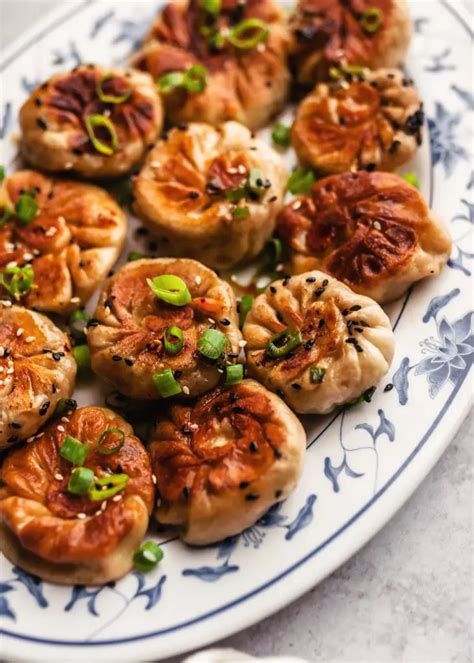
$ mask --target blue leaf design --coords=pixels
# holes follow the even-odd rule
[[[350,467],[347,463],[344,463],[344,470],[346,475],[352,478],[359,478],[365,475],[363,474],[365,473],[358,473],[351,468]]]
[[[205,566],[193,569],[185,569],[181,572],[183,576],[193,576],[205,582],[215,582],[220,579],[223,575],[236,572],[239,570],[239,566],[235,565],[229,565],[227,561],[222,564],[222,565],[214,567],[209,566]]]
[[[369,433],[369,434],[374,441],[375,438],[374,431],[372,426],[366,423],[360,423],[362,424],[358,424],[355,426],[355,430],[359,430],[360,429],[364,430]]]
[[[443,308],[454,298],[460,294],[460,288],[455,288],[448,293],[442,296],[437,296],[432,299],[428,305],[427,310],[422,319],[424,323],[428,322],[432,319],[436,319],[436,316],[442,308]]]
[[[13,590],[14,588],[13,586],[7,583],[0,583],[0,594],[6,593]]]
[[[10,607],[8,601],[4,596],[0,596],[0,616],[4,617],[8,617],[14,621],[16,621],[16,616],[12,609]]]
[[[114,10],[111,10],[94,21],[92,28],[90,32],[90,38],[95,40],[95,38],[106,24],[113,18],[115,13]]]
[[[282,507],[282,502],[278,502],[271,507],[256,523],[257,526],[268,527],[276,527],[282,524],[287,518],[281,514],[280,511]]]
[[[15,566],[12,570],[17,577],[16,580],[25,586],[28,591],[35,599],[39,607],[44,608],[48,607],[48,602],[44,596],[42,582],[40,578],[36,576],[27,573]]]
[[[400,405],[406,405],[408,398],[408,374],[410,369],[408,357],[404,357],[401,362],[400,366],[393,376],[392,381],[397,392],[399,397],[399,401]]]
[[[386,417],[384,411],[379,408],[378,413],[380,421],[379,425],[375,433],[375,440],[377,440],[380,436],[386,434],[390,442],[392,442],[395,440],[395,427],[393,423]]]
[[[461,159],[468,160],[469,156],[468,152],[462,145],[457,142],[457,138],[455,134],[462,118],[460,114],[455,113],[451,113],[440,103],[436,101],[435,108],[435,117],[428,120],[428,124],[430,131],[431,153],[432,151],[433,165],[435,166],[440,162],[443,166],[447,177],[451,176],[458,160]]]
[[[12,117],[12,104],[9,102],[7,102],[4,107],[3,116],[0,125],[0,139],[3,139],[9,129]]]
[[[98,617],[99,615],[96,608],[96,599],[101,592],[106,586],[97,588],[89,591],[84,585],[75,585],[73,588],[70,601],[67,604],[64,609],[67,612],[71,610],[75,606],[77,602],[83,599],[88,599],[87,604],[88,612],[93,615]]]
[[[340,466],[333,466],[329,457],[326,457],[324,461],[324,475],[331,481],[334,492],[339,492],[340,488],[339,486],[338,477],[344,466],[344,460]]]
[[[235,549],[238,543],[239,539],[239,535],[229,537],[222,541],[219,545],[217,557],[219,559],[228,559]]]
[[[470,91],[459,87],[459,86],[452,84],[451,88],[461,99],[466,105],[468,110],[474,110],[474,97]]]
[[[286,526],[288,531],[285,536],[285,540],[290,540],[302,529],[308,526],[313,521],[313,507],[317,499],[315,494],[308,495],[308,497],[304,506],[299,511],[295,519]]]
[[[143,596],[147,598],[148,600],[145,606],[146,611],[152,608],[160,601],[162,594],[162,587],[166,580],[167,576],[163,575],[154,586],[148,589],[142,589],[138,590],[132,600],[138,597]],[[139,587],[143,586],[139,579]],[[136,577],[141,574],[135,573]]]

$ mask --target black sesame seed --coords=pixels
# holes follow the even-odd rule
[[[310,350],[313,346],[315,342],[315,339],[308,339],[304,344],[304,349],[306,350]]]
[[[354,305],[349,309],[352,311],[358,311],[362,309],[361,305]]]
[[[46,130],[47,128],[47,124],[45,120],[42,118],[40,117],[36,119],[36,122],[39,128],[43,129],[41,130]]]
[[[16,423],[17,422],[12,422],[8,424],[9,426],[10,427],[14,429],[20,429],[22,428],[22,424]]]
[[[271,203],[272,203],[276,201],[278,198],[278,196],[273,196],[267,201]]]
[[[359,333],[363,333],[364,329],[361,327],[355,327],[355,331],[357,331]]]
[[[283,491],[281,490],[277,490],[275,493],[275,498],[279,499],[278,498],[283,494]]]
[[[220,320],[221,324],[225,326],[228,326],[232,323],[226,318],[224,318]]]
[[[296,390],[301,390],[302,387],[301,386],[299,383],[293,383],[292,382],[291,387]]]
[[[51,390],[53,394],[55,394],[57,390],[56,384],[54,383],[52,384],[52,388]]]
[[[384,391],[384,392],[388,392],[392,390],[394,387],[395,386],[391,383],[389,383],[385,386]]]
[[[259,452],[258,451],[258,446],[256,442],[255,441],[251,441],[249,445],[249,450],[253,453]]]
[[[346,339],[345,338],[345,342],[349,344],[356,345],[357,342],[355,338],[351,337]]]
[[[125,361],[126,365],[131,367],[132,365],[133,367],[134,361],[131,359],[127,358],[123,361]]]
[[[182,376],[182,371],[178,369],[174,372],[174,376],[177,380],[178,379]]]
[[[195,200],[199,198],[199,193],[196,191],[192,191],[191,193],[190,191],[189,197],[190,199]]]
[[[316,289],[314,294],[316,297],[320,297],[325,291],[325,288],[319,287],[321,288]]]
[[[61,357],[61,353],[57,352],[53,352],[55,353],[52,353],[52,357],[54,361],[60,361]]]
[[[316,282],[316,278],[314,277],[308,277],[307,279],[306,277],[306,282],[311,283],[312,283]]]
[[[329,284],[329,283],[328,279],[324,279],[322,283],[322,286],[325,287]]]
[[[286,276],[283,280],[282,284],[284,285],[282,286],[287,286],[289,282],[291,277],[290,276]]]
[[[249,481],[242,481],[241,483],[240,481],[239,488],[242,489],[247,489],[245,488],[249,487],[250,483]]]
[[[184,499],[188,499],[190,492],[189,488],[186,485],[182,490],[182,495]]]
[[[95,327],[99,325],[99,321],[97,319],[93,318],[91,318],[87,323],[87,325],[85,325],[89,328],[90,327]]]
[[[323,319],[322,318],[319,322],[318,327],[320,328],[324,327],[325,323],[325,320]]]
[[[278,449],[276,448],[273,450],[274,456],[277,459],[281,459],[283,455],[281,451]]]
[[[271,293],[274,294],[278,291],[277,290],[276,287],[272,286],[270,286],[270,289],[269,287]]]
[[[255,501],[259,499],[259,495],[252,493],[250,493],[246,495],[245,498],[247,501]]]
[[[112,358],[113,361],[118,362],[122,360],[122,357],[118,355],[113,355]]]
[[[136,234],[139,235],[143,236],[148,235],[149,232],[147,228],[143,227],[139,227],[136,231]]]
[[[281,399],[285,398],[285,394],[283,390],[277,388],[276,393]]]
[[[188,124],[184,123],[179,123],[176,128],[181,131],[184,131],[188,129]]]
[[[234,415],[235,414],[243,414],[245,413],[245,409],[239,406],[237,406],[233,408]]]
[[[41,406],[39,410],[39,414],[40,416],[44,416],[46,414],[48,410],[50,405],[50,401],[45,401]]]
[[[35,99],[35,104],[38,108],[39,107],[42,105],[42,102],[40,98],[38,97],[36,98]]]
[[[230,397],[231,404],[232,403],[236,403],[239,398],[239,397],[238,393],[234,392],[231,392]]]
[[[391,154],[395,154],[398,150],[401,144],[402,143],[398,140],[394,140],[389,149],[389,153]]]

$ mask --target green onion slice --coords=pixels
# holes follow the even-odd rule
[[[202,65],[191,65],[191,66],[183,72],[177,71],[172,71],[165,74],[159,78],[158,83],[159,90],[164,94],[168,94],[178,88],[183,88],[192,94],[200,93],[207,87],[207,69]]]
[[[87,132],[92,143],[95,149],[102,154],[108,156],[113,155],[118,146],[118,137],[114,126],[111,120],[104,115],[98,114],[93,114],[86,117],[85,122]],[[110,139],[110,144],[107,144],[101,141],[97,136],[95,131],[96,127],[103,127],[107,132]]]
[[[118,452],[123,446],[125,442],[125,433],[122,429],[116,428],[110,428],[102,432],[98,441],[97,452],[102,455],[110,455]]]
[[[22,296],[29,292],[33,286],[34,276],[34,271],[32,265],[26,265],[22,267],[15,266],[5,268],[1,274],[0,272],[0,285],[17,300]]]
[[[90,352],[89,348],[87,344],[81,344],[73,347],[72,352],[74,358],[77,364],[77,367],[80,373],[86,373],[90,370],[91,366],[90,357]]]
[[[274,358],[283,358],[302,343],[302,336],[300,331],[289,326],[287,329],[275,335],[268,341],[266,349],[267,354]]]
[[[173,71],[165,74],[160,77],[158,81],[158,85],[159,89],[163,94],[167,94],[174,90],[175,88],[182,87],[184,78],[184,72]]]
[[[5,178],[5,167],[2,165],[0,165],[0,182],[2,182]]]
[[[312,366],[310,369],[310,381],[315,384],[317,384],[322,383],[326,372],[326,369],[321,367],[316,366]]]
[[[65,415],[69,412],[77,409],[78,404],[76,400],[72,399],[62,398],[58,400],[54,413],[54,417],[60,417]]]
[[[246,185],[242,186],[239,186],[239,188],[235,189],[230,188],[225,190],[225,194],[226,198],[232,202],[237,203],[247,196],[248,191]]]
[[[72,312],[70,316],[68,321],[69,329],[71,334],[75,340],[80,342],[85,340],[85,335],[84,331],[90,318],[90,316],[83,310],[79,309]]]
[[[283,254],[283,245],[280,239],[276,237],[274,237],[268,240],[264,248],[264,257],[265,263],[268,268],[274,268],[281,262]]]
[[[242,296],[239,305],[239,317],[240,327],[242,328],[245,322],[247,315],[252,307],[255,298],[251,295],[246,294]]]
[[[164,555],[160,546],[152,541],[148,541],[143,544],[140,547],[134,554],[133,559],[134,566],[139,572],[145,573],[153,570],[162,559]]]
[[[250,214],[250,210],[248,206],[237,206],[232,210],[233,217],[238,218],[245,218],[249,216]]]
[[[128,475],[124,473],[101,477],[95,480],[89,490],[89,496],[92,501],[100,501],[105,500],[115,495],[124,489],[128,483],[129,477]]]
[[[287,187],[290,192],[295,195],[308,193],[315,182],[315,177],[313,171],[305,167],[297,167],[292,173],[288,181]]]
[[[151,257],[147,255],[139,252],[130,252],[127,257],[127,262],[131,262],[142,259]]]
[[[175,378],[172,370],[168,368],[160,372],[153,375],[153,381],[156,388],[162,398],[167,398],[178,394],[182,392],[181,387]]]
[[[67,488],[70,493],[77,495],[84,495],[89,491],[94,479],[94,473],[91,469],[83,467],[77,467],[72,473],[69,480]]]
[[[226,365],[226,375],[225,384],[230,385],[234,385],[238,384],[242,382],[243,376],[243,365],[241,364]]]
[[[174,275],[161,275],[151,279],[147,279],[147,283],[150,288],[157,298],[175,306],[183,306],[188,304],[191,302],[192,298],[186,283],[179,277]]]
[[[78,466],[82,466],[87,458],[89,451],[88,446],[71,436],[66,436],[62,445],[59,451],[61,457]]]
[[[402,175],[403,179],[416,188],[419,189],[420,183],[419,185],[419,180],[417,176],[414,172],[409,172]]]
[[[206,329],[198,341],[198,350],[201,355],[207,359],[215,361],[220,357],[229,343],[229,341],[226,335],[217,329]]]
[[[0,228],[4,226],[11,216],[11,211],[10,209],[5,202],[0,202]]]
[[[39,205],[34,196],[27,192],[23,192],[15,203],[15,215],[21,223],[23,225],[28,225],[36,216],[39,210]]]
[[[126,90],[122,95],[112,95],[108,94],[103,90],[103,86],[106,81],[111,80],[115,78],[114,74],[105,74],[97,83],[96,91],[99,98],[102,102],[107,103],[117,104],[122,103],[129,99],[133,91],[131,87]]]
[[[382,27],[383,21],[383,13],[379,8],[375,7],[371,7],[362,13],[359,19],[359,23],[362,29],[366,32],[370,34],[374,34]]]
[[[172,325],[167,328],[164,335],[164,344],[166,352],[171,355],[176,355],[183,349],[184,345],[184,334],[181,328],[175,325]]]
[[[239,49],[246,50],[253,48],[267,39],[270,33],[269,26],[263,21],[257,18],[249,18],[240,22],[230,31],[229,38],[230,43],[235,47]]]
[[[282,123],[278,122],[273,128],[271,136],[272,136],[273,143],[280,147],[287,148],[290,146],[291,142],[291,136],[290,138],[291,129]]]

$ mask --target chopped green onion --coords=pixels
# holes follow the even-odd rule
[[[316,366],[312,366],[310,369],[310,381],[315,384],[317,384],[322,383],[326,372],[326,369],[321,367]]]
[[[253,48],[267,39],[270,32],[268,25],[263,21],[257,18],[249,18],[242,21],[232,28],[229,35],[229,41],[234,47],[245,50]]]
[[[284,148],[288,148],[291,143],[291,139],[290,135],[291,133],[291,129],[282,123],[278,122],[273,128],[272,133],[272,139],[274,143],[279,146]]]
[[[289,179],[287,187],[290,192],[295,195],[308,193],[315,182],[315,177],[312,170],[304,167],[299,167],[294,170]]]
[[[151,541],[148,541],[143,544],[140,547],[134,554],[133,559],[134,566],[139,572],[146,573],[154,569],[163,558],[164,555],[162,550],[159,545]]]
[[[0,165],[0,182],[2,182],[5,178],[5,167],[2,165]]]
[[[0,202],[0,228],[4,226],[11,216],[11,211],[7,204],[3,202]]]
[[[186,283],[179,277],[174,275],[162,275],[147,280],[148,285],[157,298],[175,306],[183,306],[188,304],[191,302],[192,298]]]
[[[102,154],[109,156],[114,153],[118,146],[118,137],[114,126],[111,120],[104,115],[98,114],[93,114],[86,117],[85,122],[87,132],[92,143],[95,149]],[[95,132],[95,127],[103,127],[108,133],[110,140],[110,144],[107,144],[101,141],[97,136]]]
[[[78,371],[83,374],[85,374],[89,371],[91,367],[90,356],[90,352],[89,348],[87,344],[81,344],[73,347],[72,352],[74,358],[77,364]]]
[[[226,375],[225,384],[230,385],[234,385],[238,384],[242,382],[243,376],[243,365],[241,364],[226,365]]]
[[[122,103],[129,99],[132,94],[132,87],[128,88],[122,95],[118,95],[116,96],[105,93],[103,89],[103,85],[106,81],[111,80],[115,78],[114,74],[106,74],[98,81],[96,89],[98,97],[102,102],[107,103],[117,104]]]
[[[252,307],[255,298],[251,295],[246,294],[242,296],[239,305],[239,319],[241,329],[245,322],[248,313]]]
[[[88,492],[94,480],[94,473],[91,469],[83,467],[77,467],[72,473],[69,480],[67,489],[71,493],[77,495],[82,495]]]
[[[368,389],[362,394],[358,397],[354,399],[347,402],[345,407],[352,407],[357,405],[363,402],[371,402],[373,395],[376,390],[375,386]]]
[[[105,500],[115,495],[125,488],[130,477],[124,473],[101,477],[95,480],[89,490],[89,496],[92,501],[100,501]]]
[[[172,325],[166,329],[164,336],[164,344],[166,352],[171,355],[176,355],[183,349],[184,345],[184,334],[182,330],[177,325]]]
[[[69,329],[71,334],[75,340],[80,342],[85,340],[85,335],[84,331],[90,318],[90,316],[83,310],[79,309],[72,312],[70,316],[68,321]]]
[[[408,172],[402,176],[404,180],[416,188],[419,189],[419,180],[416,174],[412,172]]]
[[[351,76],[363,77],[365,72],[365,68],[363,66],[355,65],[342,65],[342,70],[346,75]]]
[[[20,195],[20,196],[15,204],[15,214],[22,225],[28,225],[36,216],[39,210],[39,205],[34,196],[29,193],[25,192]]]
[[[17,266],[7,267],[0,275],[0,285],[16,299],[18,300],[23,295],[29,292],[33,286],[34,276],[34,271],[31,265],[26,265],[22,267]]]
[[[177,88],[185,88],[188,92],[195,93],[200,93],[207,87],[207,69],[202,65],[191,65],[185,72],[175,71],[169,72],[160,77],[158,81],[158,86],[161,93],[167,94],[173,91]]]
[[[330,79],[336,81],[340,80],[343,76],[342,71],[338,67],[332,66],[331,66],[328,71]]]
[[[130,252],[127,257],[127,262],[132,262],[138,260],[144,259],[145,258],[149,258],[149,256],[145,254],[138,252]]]
[[[215,361],[220,357],[229,343],[229,341],[226,335],[217,329],[206,329],[198,341],[198,351],[204,358]]]
[[[266,267],[270,268],[274,268],[281,262],[283,254],[283,245],[280,239],[276,237],[274,237],[268,240],[264,248],[264,258]]]
[[[89,453],[89,449],[87,445],[82,443],[72,436],[66,436],[62,445],[59,451],[60,456],[75,465],[79,466],[83,465]]]
[[[274,358],[282,358],[288,354],[302,343],[302,336],[300,331],[296,329],[288,327],[287,329],[277,334],[270,339],[267,344],[266,349],[267,354]]]
[[[60,398],[57,403],[54,413],[54,417],[60,417],[66,415],[67,413],[76,409],[78,404],[76,400],[72,399]]]
[[[176,395],[182,392],[181,387],[175,378],[172,370],[168,368],[159,373],[155,373],[153,376],[153,382],[161,397],[166,398]]]
[[[248,192],[245,185],[235,189],[229,189],[231,188],[225,190],[225,194],[226,198],[232,202],[238,203],[241,200],[246,197]]]
[[[244,218],[249,216],[250,214],[250,210],[248,206],[238,206],[233,209],[232,213],[235,218]]]
[[[377,32],[382,26],[383,20],[383,16],[382,12],[379,8],[375,7],[371,7],[362,13],[359,19],[359,23],[362,29],[369,34],[373,34]]]
[[[119,451],[123,446],[125,442],[125,433],[122,429],[116,428],[110,428],[102,432],[98,441],[97,452],[102,455],[110,455]]]
[[[201,4],[203,9],[212,16],[216,16],[220,13],[221,9],[221,0],[202,0]]]

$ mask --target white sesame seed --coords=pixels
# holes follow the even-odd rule
[[[247,341],[243,340],[239,341],[239,345],[242,349],[243,348],[247,345]]]
[[[182,390],[185,395],[189,395],[190,394],[190,390],[188,386],[186,386],[186,385],[182,387]]]
[[[107,500],[104,500],[101,504],[101,510],[104,511],[106,510],[107,506]]]
[[[1,374],[4,370],[3,366],[0,366],[0,372]]]
[[[69,419],[67,417],[63,416],[62,418],[61,416],[61,421],[66,422],[64,423],[69,423]]]
[[[378,230],[381,230],[381,225],[379,221],[375,221],[373,224],[374,228]]]
[[[200,285],[202,281],[202,280],[201,276],[196,276],[195,279],[195,283],[198,285]]]
[[[17,261],[9,261],[11,262],[7,263],[6,267],[8,268],[12,268],[17,266]]]
[[[0,346],[0,357],[3,357],[5,352],[5,350],[3,346]]]
[[[55,479],[59,481],[62,481],[64,478],[62,474],[60,473],[56,473],[54,476]]]
[[[72,301],[70,302],[74,304],[76,303],[80,303],[80,298],[76,296],[74,297],[72,297],[70,301]]]
[[[152,477],[153,483],[156,484],[157,482],[157,478],[155,474],[153,474]]]
[[[107,117],[110,117],[111,113],[110,109],[106,109],[103,111],[103,115]]]
[[[8,308],[12,306],[12,302],[11,302],[8,300],[2,300],[1,302],[0,300],[0,305],[5,306],[3,307]]]
[[[64,216],[58,216],[57,221],[60,223],[66,223],[66,220]]]
[[[32,251],[34,256],[36,256],[40,255],[40,251],[37,249],[33,249],[33,251]]]
[[[4,383],[3,380],[0,380],[0,386],[3,386]]]
[[[14,372],[14,368],[11,367],[7,369],[6,373],[9,375],[13,374]]]
[[[85,513],[82,512],[77,514],[77,518],[82,520],[86,518],[87,517]]]
[[[45,236],[49,237],[53,237],[58,231],[56,227],[52,226],[45,232]]]
[[[161,163],[159,161],[153,160],[155,161],[152,161],[150,165],[151,165],[152,168],[159,168],[161,167]]]
[[[26,442],[29,443],[33,442],[33,441],[35,438],[34,434],[33,436],[31,436],[28,438],[27,438]]]
[[[27,338],[26,336],[25,342],[28,343],[33,343],[31,342],[35,341],[36,336],[28,336]]]
[[[209,317],[208,320],[212,325],[213,323],[214,325],[215,321],[214,319]]]
[[[299,200],[293,204],[293,210],[297,210],[302,207],[302,202]]]
[[[231,174],[237,174],[239,172],[237,168],[235,167],[229,167],[227,170],[228,173]]]
[[[66,162],[64,165],[65,168],[67,169],[71,169],[73,167],[73,163],[71,162]]]
[[[29,261],[33,259],[33,254],[31,253],[25,253],[23,254],[23,258],[25,261]]]
[[[35,439],[40,439],[44,434],[44,432],[40,432],[42,433],[38,433],[35,437]]]
[[[240,164],[238,167],[238,172],[241,174],[246,174],[247,170],[243,164]]]
[[[122,495],[118,494],[119,495],[115,495],[112,499],[113,502],[120,502],[118,501],[122,500]]]
[[[58,425],[57,428],[58,431],[61,432],[65,432],[65,430],[64,426],[60,425]]]
[[[22,327],[20,327],[17,329],[16,336],[19,337],[23,334],[24,330]]]
[[[160,498],[158,498],[156,502],[156,506],[159,507],[160,507],[162,502]]]
[[[258,52],[262,53],[266,51],[266,45],[261,43],[259,44],[258,44],[256,48]]]

